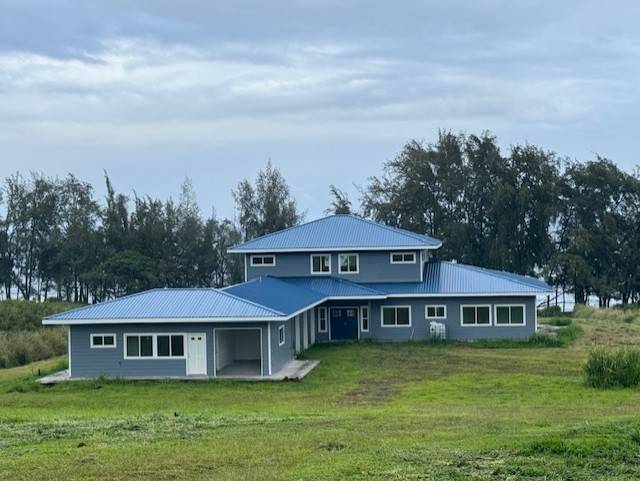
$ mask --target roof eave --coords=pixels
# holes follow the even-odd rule
[[[287,248],[255,248],[245,249],[238,246],[233,247],[227,250],[227,253],[238,254],[271,253],[311,252],[328,252],[351,251],[380,251],[403,250],[434,250],[442,247],[442,241],[438,244],[434,245],[416,245],[394,246],[359,246],[325,247],[319,247],[307,248],[303,247]]]
[[[70,325],[117,324],[150,324],[157,323],[161,324],[172,323],[186,323],[190,322],[197,323],[241,322],[282,322],[288,320],[291,316],[288,315],[279,317],[232,317],[200,318],[125,318],[103,319],[42,319],[42,325]]]

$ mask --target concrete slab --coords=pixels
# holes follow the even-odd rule
[[[291,360],[285,364],[281,370],[269,376],[250,375],[246,375],[230,373],[229,375],[220,375],[216,377],[198,376],[181,376],[161,377],[157,376],[137,377],[130,377],[125,379],[130,380],[193,380],[197,381],[218,379],[223,380],[262,381],[272,381],[301,380],[313,370],[318,365],[320,361],[316,360]],[[63,370],[43,377],[38,380],[39,383],[47,385],[61,382],[91,380],[91,378],[70,378],[67,370]]]

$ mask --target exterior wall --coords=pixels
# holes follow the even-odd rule
[[[432,319],[426,319],[425,305],[446,305],[446,319],[434,319],[446,325],[447,339],[458,340],[493,339],[521,339],[530,337],[536,331],[536,321],[535,296],[527,297],[475,297],[453,298],[394,298],[385,300],[359,301],[330,301],[318,307],[346,307],[369,306],[369,331],[363,333],[359,310],[358,327],[360,339],[370,339],[390,341],[424,340],[429,338],[429,324]],[[496,304],[525,304],[525,326],[499,326],[493,325],[495,318],[495,308]],[[461,305],[473,305],[491,305],[492,326],[461,326]],[[411,326],[390,327],[381,325],[381,308],[383,306],[396,305],[411,306]],[[326,342],[330,340],[330,316],[327,315],[328,329],[326,333],[319,332],[319,323],[315,323],[316,335],[318,342]]]
[[[411,251],[416,253],[416,264],[390,264],[390,251],[363,251],[358,253],[359,257],[359,274],[340,274],[338,270],[338,260],[339,252],[289,253],[275,253],[275,266],[265,267],[252,267],[250,261],[251,254],[245,256],[246,275],[248,280],[261,276],[268,275],[276,277],[291,277],[322,276],[315,274],[311,275],[311,254],[331,254],[331,271],[330,276],[341,278],[355,282],[416,282],[421,280],[422,265],[420,251]],[[427,259],[428,255],[423,255],[423,259]]]
[[[90,378],[103,375],[107,377],[184,377],[186,373],[186,359],[124,359],[124,333],[144,333],[175,334],[206,333],[207,361],[207,376],[214,376],[214,329],[248,327],[259,328],[262,333],[262,375],[268,375],[268,323],[172,323],[166,324],[79,325],[70,326],[70,354],[71,378]],[[116,348],[90,348],[90,337],[92,333],[116,334]],[[277,329],[275,343],[277,347]]]
[[[290,360],[295,358],[294,333],[293,319],[289,319],[288,321],[281,323],[270,323],[271,337],[272,373],[276,373]],[[281,325],[285,325],[285,342],[283,346],[279,346],[279,341],[278,330]]]

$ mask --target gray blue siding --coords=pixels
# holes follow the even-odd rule
[[[77,325],[70,326],[70,339],[71,377],[80,378],[89,378],[103,375],[107,377],[182,377],[186,375],[186,359],[124,359],[124,333],[205,333],[207,350],[207,376],[214,376],[214,328],[256,327],[262,331],[262,367],[263,375],[268,375],[268,340],[267,323],[242,323],[241,325],[232,323],[167,323],[167,324]],[[95,333],[116,334],[116,348],[90,348],[90,335]]]
[[[448,297],[440,298],[396,298],[384,300],[358,301],[330,301],[319,307],[346,307],[369,306],[369,332],[362,331],[359,311],[359,339],[371,339],[389,341],[424,340],[429,338],[429,324],[432,319],[426,319],[425,312],[426,305],[446,305],[447,319],[434,319],[446,325],[447,339],[458,340],[471,340],[482,339],[527,338],[536,332],[536,319],[535,297],[475,297],[453,298]],[[462,305],[490,305],[493,322],[495,306],[504,304],[525,304],[525,326],[462,326],[460,317]],[[411,326],[400,326],[396,327],[382,326],[381,319],[381,309],[383,305],[387,306],[394,305],[411,306]],[[318,332],[318,324],[316,321],[317,339],[320,342],[330,341],[330,323],[328,320],[328,333]]]
[[[247,281],[260,276],[270,275],[276,277],[302,277],[311,276],[311,254],[331,254],[331,276],[342,278],[355,282],[417,282],[421,280],[422,265],[420,251],[411,251],[416,253],[416,264],[391,264],[390,259],[390,251],[360,251],[359,256],[359,274],[341,274],[338,269],[338,258],[340,253],[336,252],[319,253],[275,253],[276,261],[275,266],[252,266],[250,261],[251,255],[245,255]],[[426,253],[422,260],[426,260]]]

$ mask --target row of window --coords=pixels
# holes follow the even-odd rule
[[[125,358],[184,358],[185,348],[185,336],[182,334],[124,334]],[[91,348],[116,348],[116,334],[91,334]]]
[[[525,305],[495,305],[495,310],[493,324],[497,326],[512,325],[525,326]],[[461,305],[461,326],[488,326],[492,324],[490,305]],[[400,326],[411,326],[411,306],[381,306],[381,325],[387,327]],[[425,310],[425,319],[447,319],[447,312],[446,305],[426,305]],[[319,307],[318,312],[318,332],[327,332],[328,319],[326,307]],[[364,305],[361,309],[361,331],[369,331],[369,308]]]
[[[355,274],[359,273],[359,255],[356,253],[348,253],[346,254],[338,254],[338,265],[339,273],[344,274]],[[310,270],[312,274],[331,274],[331,254],[312,254],[310,257]],[[390,264],[416,264],[416,252],[392,252],[390,255]],[[271,267],[276,265],[275,255],[252,255],[250,259],[250,265],[253,267]]]

